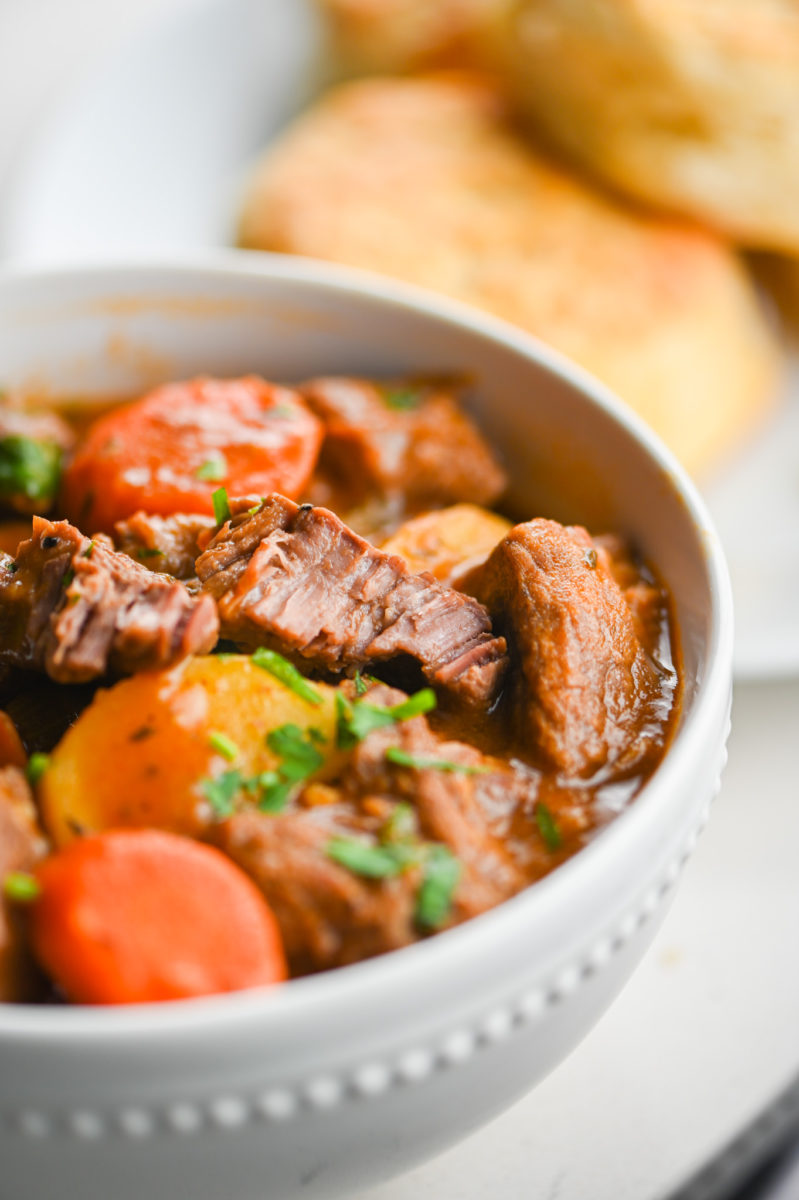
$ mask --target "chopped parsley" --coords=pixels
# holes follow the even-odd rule
[[[539,800],[535,807],[535,818],[537,827],[548,849],[553,852],[559,849],[562,843],[562,835],[549,808]]]
[[[412,805],[404,802],[397,802],[394,806],[380,833],[381,842],[390,843],[400,841],[406,841],[413,838],[417,831],[417,825],[415,811]]]
[[[324,735],[318,730],[304,730],[290,722],[270,731],[265,740],[270,750],[282,760],[277,772],[287,781],[296,782],[306,779],[323,765],[324,759],[316,744],[320,739],[324,742]]]
[[[94,538],[89,543],[86,549],[83,553],[84,558],[91,559],[95,544]]]
[[[36,900],[41,892],[41,887],[34,876],[26,872],[18,871],[7,874],[3,881],[2,894],[9,900],[16,903],[30,903]]]
[[[228,467],[226,459],[220,452],[213,458],[206,460],[198,467],[194,473],[196,478],[201,481],[218,482],[225,478],[228,472]]]
[[[276,813],[281,811],[287,806],[293,789],[295,785],[294,781],[282,778],[279,771],[268,771],[261,774],[256,780],[259,797],[257,806],[260,811],[268,813]]]
[[[231,769],[215,778],[204,779],[200,785],[203,794],[209,802],[214,813],[220,820],[229,816],[234,812],[236,797],[244,785],[244,778],[239,770]]]
[[[239,748],[235,742],[227,735],[223,732],[219,731],[211,731],[208,736],[208,745],[228,761],[232,762],[239,756]]]
[[[0,438],[0,497],[12,498],[20,495],[29,501],[49,506],[58,490],[60,479],[62,453],[60,447],[53,442],[41,441],[20,435],[10,434]]]
[[[50,758],[48,754],[41,752],[34,752],[29,758],[26,769],[26,775],[29,782],[33,785],[38,783],[50,765]]]
[[[354,679],[355,692],[357,697],[363,696],[369,689],[369,684],[358,669],[355,674]]]
[[[400,703],[390,706],[376,706],[361,698],[351,702],[338,692],[336,696],[337,718],[337,746],[342,749],[350,749],[369,735],[372,731],[428,712],[436,707],[436,696],[432,689],[425,688]]]
[[[490,768],[483,765],[469,765],[448,760],[410,754],[398,746],[393,746],[386,749],[385,754],[386,760],[395,764],[409,767],[420,770],[429,769],[445,772],[470,775],[486,773]]]
[[[75,578],[75,571],[73,566],[69,566],[65,572],[63,577],[62,584],[65,589],[69,587]]]
[[[417,924],[424,929],[432,930],[441,926],[450,914],[455,891],[461,876],[462,867],[460,862],[446,846],[436,844],[430,847],[424,859],[422,883],[417,894],[414,914]]]
[[[220,487],[212,493],[212,500],[214,515],[217,526],[221,526],[231,519],[231,511],[227,491],[224,487]]]
[[[373,879],[394,877],[416,862],[418,857],[414,848],[403,843],[375,845],[356,838],[335,837],[329,841],[326,848],[327,855],[355,874]]]
[[[298,785],[306,780],[324,764],[324,758],[318,747],[327,743],[324,734],[317,728],[306,730],[295,724],[288,723],[274,729],[267,734],[265,740],[270,751],[280,760],[276,768],[250,776],[245,776],[239,768],[232,768],[213,778],[201,780],[200,788],[218,818],[223,819],[235,812],[237,800],[242,793],[246,793],[253,798],[259,811],[273,813],[280,812],[285,808]],[[227,735],[213,730],[208,736],[209,745],[229,761],[233,761],[239,754],[239,748]]]
[[[387,407],[399,411],[410,411],[417,408],[422,398],[423,393],[422,389],[405,386],[384,386],[380,390],[383,399]]]
[[[322,694],[305,677],[294,665],[277,652],[261,647],[254,652],[251,659],[254,665],[266,671],[282,683],[307,703],[314,706],[322,704]]]
[[[137,558],[146,559],[158,557],[162,557],[165,553],[161,549],[153,547],[139,547],[136,551]]]
[[[391,841],[374,844],[357,838],[335,837],[327,843],[326,852],[328,856],[355,874],[371,879],[383,879],[396,877],[410,867],[421,867],[422,878],[415,900],[414,917],[421,929],[431,930],[439,927],[449,916],[455,891],[461,876],[462,865],[446,846],[435,843],[415,843],[411,840]]]

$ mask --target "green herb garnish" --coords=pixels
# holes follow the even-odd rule
[[[231,511],[227,491],[224,487],[220,487],[212,493],[212,501],[215,520],[218,527],[221,526],[231,519]]]
[[[424,843],[416,844],[409,841],[392,841],[374,844],[355,838],[335,837],[327,843],[326,854],[355,874],[372,879],[394,878],[411,866],[422,866],[422,880],[416,896],[414,915],[417,925],[426,930],[438,928],[449,916],[455,891],[462,872],[461,863],[445,845]]]
[[[287,806],[293,789],[295,785],[294,781],[282,778],[279,771],[268,771],[255,778],[255,782],[260,795],[257,806],[260,811],[268,813],[276,813],[281,811]]]
[[[11,872],[4,877],[2,890],[5,897],[15,903],[30,903],[36,900],[41,893],[41,887],[34,876],[26,872]]]
[[[383,843],[403,842],[412,839],[417,831],[417,824],[415,811],[412,805],[404,802],[399,802],[394,805],[391,813],[380,832],[380,838]]]
[[[152,547],[139,547],[136,551],[137,558],[146,559],[163,556],[165,552],[160,549]]]
[[[75,569],[70,565],[65,572],[63,577],[62,584],[65,589],[69,587],[75,578]]]
[[[228,472],[227,460],[220,452],[216,457],[205,461],[198,467],[194,473],[197,479],[203,481],[210,481],[217,482],[225,478]]]
[[[337,718],[337,745],[343,749],[351,748],[375,730],[428,712],[436,707],[436,696],[432,689],[425,688],[400,703],[390,706],[376,706],[361,698],[351,702],[338,692],[336,696]]]
[[[451,773],[470,775],[481,774],[491,769],[483,765],[470,765],[459,763],[449,760],[416,755],[409,753],[397,746],[387,747],[384,758],[392,763],[420,770],[428,769]]]
[[[26,776],[31,785],[36,785],[49,767],[50,763],[50,756],[42,752],[34,752],[30,757],[26,769]]]
[[[354,685],[357,698],[363,696],[369,689],[369,684],[358,669],[355,674],[354,679]]]
[[[245,781],[240,771],[236,769],[227,771],[215,778],[204,779],[200,785],[202,792],[210,804],[216,816],[222,818],[230,816],[234,810],[234,802]]]
[[[207,739],[209,746],[213,749],[228,761],[234,761],[240,753],[239,748],[235,742],[223,732],[219,731],[211,731]]]
[[[354,873],[369,878],[388,878],[398,875],[408,866],[417,861],[417,854],[414,849],[403,844],[375,845],[353,838],[335,837],[328,842],[326,848],[327,855]]]
[[[267,736],[266,741],[270,750],[282,760],[278,772],[285,781],[296,782],[306,779],[323,765],[325,760],[313,741],[325,737],[317,729],[313,738],[309,732],[292,723],[287,723],[271,731]]]
[[[89,543],[86,549],[83,553],[84,558],[91,559],[95,544],[94,538]]]
[[[422,882],[416,897],[415,918],[418,925],[425,929],[437,929],[447,918],[451,910],[454,894],[461,876],[462,867],[460,862],[444,845],[432,845],[424,858]]]
[[[535,807],[535,818],[537,827],[548,849],[553,852],[560,848],[562,841],[562,836],[552,814],[547,806],[539,801]]]
[[[58,490],[60,478],[62,453],[60,447],[52,442],[35,440],[21,435],[10,434],[0,439],[0,497],[8,498],[23,495],[28,501],[49,505]]]
[[[254,665],[268,672],[307,703],[314,706],[320,705],[323,699],[321,694],[294,665],[277,652],[261,647],[254,652],[251,659]]]
[[[410,411],[417,408],[422,398],[422,391],[409,387],[398,387],[384,386],[380,389],[384,402],[388,407],[398,411]]]

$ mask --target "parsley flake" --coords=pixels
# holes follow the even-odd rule
[[[215,520],[218,527],[220,527],[231,519],[231,513],[228,495],[226,488],[221,487],[212,492],[212,501]]]
[[[40,503],[49,507],[58,489],[60,478],[62,452],[56,443],[36,440],[22,435],[10,434],[0,439],[0,497],[5,498],[21,495],[31,502]]]
[[[266,739],[269,749],[282,760],[278,771],[284,780],[298,782],[307,778],[322,766],[324,762],[323,756],[314,744],[315,737],[291,722],[271,730]],[[320,731],[315,730],[316,738],[323,737]]]
[[[411,411],[417,408],[422,398],[422,392],[419,388],[383,386],[381,392],[385,404],[390,408],[399,411]]]
[[[240,753],[239,748],[235,742],[227,735],[221,731],[211,731],[207,739],[209,746],[228,761],[234,761]]]
[[[136,554],[139,559],[146,559],[164,556],[164,552],[160,549],[152,547],[140,547],[136,549]]]
[[[3,880],[2,893],[10,901],[16,903],[30,903],[36,900],[41,893],[40,885],[34,876],[26,872],[17,871],[8,873]]]
[[[430,711],[436,707],[436,696],[432,689],[425,688],[400,703],[390,706],[376,706],[360,698],[350,703],[340,692],[336,696],[337,718],[337,745],[343,749],[350,749],[369,735],[372,731]]]
[[[50,756],[42,752],[34,752],[29,758],[26,769],[26,775],[30,784],[35,786],[40,781],[50,764]]]
[[[420,770],[430,769],[444,772],[471,775],[486,773],[490,768],[484,765],[469,765],[448,760],[410,754],[397,746],[387,747],[384,758],[392,763]]]
[[[335,837],[327,843],[326,852],[328,856],[355,874],[374,879],[394,877],[416,861],[417,855],[413,848],[401,844],[377,845],[353,838]]]
[[[559,849],[562,843],[562,835],[549,808],[539,800],[535,808],[535,818],[537,827],[548,849],[553,852]]]
[[[253,654],[251,660],[254,665],[266,671],[287,687],[307,703],[314,706],[320,705],[323,699],[321,694],[292,663],[278,653],[260,646]]]
[[[461,876],[462,867],[460,861],[444,845],[434,845],[429,848],[424,861],[422,882],[416,897],[415,920],[420,927],[431,930],[439,928],[446,920],[450,914],[455,891]]]
[[[236,796],[243,786],[244,780],[240,771],[236,769],[227,771],[215,778],[204,779],[200,785],[202,792],[210,804],[216,816],[220,818],[226,818],[234,812]]]
[[[216,457],[204,461],[194,472],[196,478],[201,481],[218,482],[225,478],[228,472],[228,467],[226,459],[220,452]]]

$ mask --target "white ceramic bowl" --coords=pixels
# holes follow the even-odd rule
[[[0,383],[74,394],[126,392],[173,376],[254,371],[288,381],[321,372],[457,371],[470,377],[473,411],[510,469],[517,508],[629,534],[657,566],[673,592],[684,657],[685,695],[681,725],[663,763],[630,808],[581,853],[531,889],[483,917],[411,948],[266,992],[115,1010],[0,1005],[0,1184],[29,1199],[132,1200],[178,1196],[201,1200],[336,1196],[406,1169],[477,1127],[533,1085],[578,1043],[622,986],[652,938],[707,815],[723,763],[731,687],[732,620],[729,585],[721,550],[702,503],[679,466],[631,414],[588,375],[508,325],[426,294],[369,276],[297,260],[227,254],[192,265],[110,267],[0,277]]]

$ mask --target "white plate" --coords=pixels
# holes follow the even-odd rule
[[[740,687],[736,700],[730,764],[713,820],[657,942],[625,993],[572,1058],[511,1112],[435,1162],[373,1193],[368,1200],[408,1200],[420,1196],[475,1200],[492,1194],[507,1200],[663,1200],[721,1152],[799,1077],[799,972],[783,948],[793,945],[799,916],[794,847],[799,837],[793,741],[799,718],[799,681]],[[317,62],[314,24],[300,0],[148,0],[149,9],[168,13],[154,30],[110,56],[50,122],[20,169],[2,221],[3,249],[21,259],[42,261],[227,242],[243,172],[249,160],[314,87]],[[709,497],[730,549],[739,603],[738,667],[750,674],[799,673],[799,611],[795,603],[799,549],[799,453],[798,398],[786,415],[714,489]],[[93,31],[92,45],[111,45],[121,10],[100,0],[31,0],[10,7],[0,1],[0,67],[5,91],[17,83],[14,50],[4,35],[9,11],[30,13],[31,45],[38,44],[37,70],[42,78],[67,58],[86,65],[86,42],[78,30],[70,37],[66,9]],[[761,1132],[733,1156],[723,1155],[720,1187],[688,1193],[692,1200],[717,1200],[774,1136]],[[50,8],[48,28],[60,31],[51,45],[41,36],[43,8]]]
[[[308,5],[300,0],[214,0],[189,5],[181,0],[169,21],[107,61],[49,125],[22,167],[0,223],[0,246],[14,258],[49,262],[230,243],[244,175],[254,157],[319,84],[318,30]],[[751,679],[799,673],[799,375],[781,416],[707,493],[730,557],[737,612],[736,674]]]

